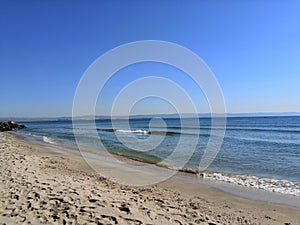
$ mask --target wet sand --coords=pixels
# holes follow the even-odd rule
[[[246,199],[226,193],[206,185],[198,184],[176,177],[156,185],[141,187],[134,187],[127,185],[121,185],[101,176],[92,170],[80,156],[56,149],[27,142],[11,133],[0,133],[0,224],[300,224],[300,208],[267,203]]]

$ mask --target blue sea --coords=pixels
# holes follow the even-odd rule
[[[271,117],[228,117],[225,134],[220,150],[209,167],[203,172],[207,178],[245,185],[300,196],[300,116],[286,116],[280,117],[275,116]],[[92,121],[86,120],[77,121],[74,128],[71,120],[59,121],[23,122],[28,128],[17,132],[32,140],[58,146],[61,142],[65,145],[76,146],[73,129],[77,130],[77,137],[84,146],[102,151],[98,141],[100,139],[105,148],[112,153],[137,160],[152,163],[156,163],[171,155],[182,136],[185,140],[181,149],[183,156],[185,153],[185,149],[196,148],[190,159],[184,166],[187,171],[197,171],[202,156],[207,146],[211,131],[220,127],[212,127],[211,118],[197,118],[199,125],[194,124],[195,119],[187,118],[182,119],[176,118],[163,118],[163,126],[152,124],[151,118],[129,119],[129,129],[127,120],[119,119],[112,120],[108,119],[96,120],[96,136]],[[180,156],[173,159],[172,166],[176,169],[176,163],[180,163]],[[150,142],[160,140],[158,145],[152,146]],[[194,139],[198,140],[196,146],[192,145]],[[130,146],[139,146],[134,149]]]

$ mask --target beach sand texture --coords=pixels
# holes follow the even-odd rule
[[[81,157],[52,148],[27,142],[11,133],[0,133],[0,224],[300,224],[300,209],[291,207],[265,203],[240,198],[200,184],[195,187],[189,187],[181,181],[171,179],[163,183],[154,186],[140,187],[133,187],[117,184],[92,171]]]

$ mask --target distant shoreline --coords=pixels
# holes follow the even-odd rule
[[[108,116],[78,116],[70,117],[72,116],[56,117],[0,117],[0,121],[3,120],[3,121],[12,120],[20,122],[43,122],[52,121],[50,122],[57,121],[68,121],[73,120],[77,121],[84,120],[84,121],[91,120],[112,120],[110,119],[118,120],[133,119],[131,120],[138,119],[149,119],[157,117],[165,119],[171,119],[180,118],[177,114],[146,114],[142,115],[118,116],[112,116],[114,117]],[[230,118],[265,117],[296,117],[300,116],[300,112],[287,112],[285,113],[228,113],[224,116],[223,114],[214,114],[212,115],[208,113],[200,114],[181,114],[181,118],[225,118],[223,117]]]

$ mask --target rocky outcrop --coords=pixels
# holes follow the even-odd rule
[[[24,125],[19,125],[14,121],[3,121],[1,122],[0,120],[0,132],[3,131],[10,131],[19,129],[23,129],[27,127]]]

